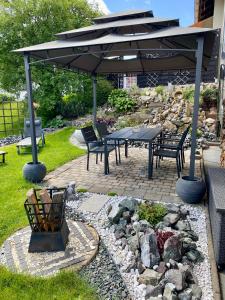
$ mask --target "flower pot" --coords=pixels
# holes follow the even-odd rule
[[[181,178],[179,178],[176,184],[176,192],[181,198],[184,202],[191,204],[195,204],[200,202],[205,194],[206,190],[205,182],[200,178],[196,177],[193,178],[195,179],[192,179],[188,176],[184,176]]]
[[[36,183],[41,182],[42,180],[45,176],[47,171],[45,166],[43,163],[39,162],[36,164],[33,163],[33,162],[29,162],[25,164],[23,168],[23,175],[25,179],[31,182]]]

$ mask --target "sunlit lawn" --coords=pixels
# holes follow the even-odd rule
[[[89,288],[84,281],[70,271],[49,279],[40,279],[22,275],[15,275],[0,267],[0,299],[39,299],[86,299],[96,299],[95,294]],[[8,152],[6,159],[6,164],[0,164],[0,171],[0,245],[11,234],[16,230],[28,224],[27,218],[23,206],[27,190],[34,185],[24,180],[22,176],[22,168],[25,163],[31,160],[31,154],[17,155],[15,144],[1,148]],[[46,144],[39,154],[39,161],[45,162],[48,172],[67,162],[84,154],[86,152],[70,144],[69,138],[75,128],[67,128],[52,134],[46,135]]]

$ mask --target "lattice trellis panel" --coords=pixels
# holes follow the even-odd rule
[[[146,79],[147,86],[152,87],[154,87],[158,85],[159,79],[159,74],[155,73],[151,73],[147,75],[147,81]]]
[[[175,85],[184,85],[188,83],[190,79],[190,72],[186,70],[187,71],[182,71],[174,72],[174,74],[173,74],[175,78],[173,79],[172,84]]]

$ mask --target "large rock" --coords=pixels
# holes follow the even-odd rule
[[[183,238],[182,241],[183,249],[185,253],[191,250],[195,250],[197,247],[196,243],[195,243],[189,238]]]
[[[123,200],[119,203],[119,207],[125,210],[129,210],[130,212],[134,212],[136,209],[139,203],[136,199],[125,199]]]
[[[169,281],[167,282],[174,284],[177,291],[182,291],[184,288],[185,283],[184,280],[183,276],[181,271],[176,269],[172,269],[168,270],[165,274],[165,278]]]
[[[216,122],[215,119],[211,118],[207,118],[205,121],[207,125],[211,126],[212,125]]]
[[[198,262],[202,262],[204,259],[204,257],[201,252],[199,252],[196,248],[195,250],[193,249],[189,251],[186,254],[187,258],[192,262],[194,263]]]
[[[174,225],[180,218],[180,215],[177,213],[169,213],[165,215],[163,219],[164,222],[170,225]]]
[[[108,218],[111,223],[116,224],[119,222],[121,217],[122,217],[124,211],[128,210],[123,207],[119,207],[119,205],[118,204],[114,204],[112,207],[112,208],[108,215]]]
[[[188,220],[180,220],[175,224],[174,228],[177,230],[182,231],[190,231],[191,229],[191,228],[190,224]]]
[[[173,213],[179,213],[180,209],[178,205],[171,203],[167,204],[166,203],[166,207],[168,211],[168,212]]]
[[[171,132],[176,132],[177,128],[176,125],[174,125],[171,121],[167,120],[166,120],[163,125],[164,128]]]
[[[139,249],[139,239],[137,234],[135,234],[135,235],[128,238],[128,242],[129,248],[131,251],[135,253],[135,251]]]
[[[154,230],[150,230],[149,228],[149,232],[144,234],[140,239],[141,259],[144,266],[150,268],[154,266],[154,265],[158,265],[160,261],[160,257],[157,245],[157,241],[156,236]]]
[[[179,236],[183,238],[186,237],[190,238],[194,241],[196,241],[194,242],[198,241],[198,235],[192,230],[191,230],[187,232],[185,231],[181,231],[179,235]]]
[[[159,273],[151,269],[147,269],[140,275],[138,280],[140,284],[150,285],[155,286],[159,283],[162,276],[162,273]]]
[[[140,231],[142,232],[146,232],[147,229],[151,227],[149,222],[146,220],[140,220],[139,225],[140,223]]]
[[[180,293],[179,292],[178,299],[181,300],[192,300],[192,290],[189,288],[186,289]]]
[[[190,285],[190,287],[192,290],[192,292],[193,300],[200,300],[202,297],[202,291],[200,287],[196,284],[192,284],[194,285]]]
[[[183,116],[182,121],[184,124],[188,124],[192,122],[192,118],[190,117],[184,117]]]
[[[179,237],[177,236],[171,236],[170,238],[166,240],[164,247],[163,256],[163,260],[168,263],[170,259],[174,260],[178,262],[181,261],[182,257],[182,243]]]
[[[173,293],[176,287],[175,286],[173,283],[167,283],[165,286],[164,292],[163,295],[163,299],[166,300],[173,300],[177,299],[176,295]]]
[[[163,291],[163,286],[160,284],[156,286],[151,285],[147,285],[145,297],[146,300],[151,299],[150,297],[158,297],[160,295],[162,295]],[[158,298],[157,298],[157,300],[160,299]]]

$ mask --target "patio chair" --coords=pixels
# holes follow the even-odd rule
[[[182,135],[181,136],[176,134],[171,135],[164,135],[160,143],[160,147],[165,149],[176,150],[177,147],[179,143],[180,139],[183,139],[183,142],[182,149],[180,149],[180,153],[182,166],[183,169],[185,161],[184,148],[184,143],[191,126],[190,124],[184,131]]]
[[[22,134],[22,140],[16,145],[17,147],[17,153],[20,154],[21,152],[21,148],[26,148],[31,147],[32,143],[31,138],[31,133],[30,120],[28,119],[24,119],[24,131]],[[41,118],[36,118],[35,121],[36,140],[38,150],[39,149],[40,142],[42,147],[43,147],[45,143],[45,139],[44,132],[42,128],[42,122]]]
[[[104,142],[105,135],[106,136],[110,134],[110,132],[108,130],[107,125],[104,123],[96,123],[96,128],[99,136],[102,141]],[[127,143],[126,142],[122,140],[116,141],[109,140],[108,142],[107,140],[108,145],[113,145],[117,147],[118,151],[118,158],[119,162],[121,162],[120,147],[121,146],[125,144],[125,147],[127,147]],[[127,149],[125,149],[125,156],[127,156]]]
[[[166,158],[172,158],[176,159],[176,165],[178,178],[180,177],[180,173],[182,168],[182,156],[185,155],[181,153],[183,153],[183,145],[189,128],[187,128],[182,135],[178,143],[179,144],[155,144],[155,148],[156,148],[153,152],[153,157],[156,156],[156,169],[159,165],[160,167],[160,159],[165,157]]]
[[[86,127],[81,129],[85,142],[87,146],[87,152],[88,150],[87,157],[87,169],[89,172],[89,161],[90,153],[92,153],[96,154],[96,165],[98,162],[98,154],[104,155],[105,149],[104,142],[98,139],[92,126],[88,126]],[[107,156],[108,158],[108,154],[112,151],[115,150],[116,159],[116,163],[118,164],[117,155],[117,153],[115,145],[109,145],[107,142]],[[109,163],[108,165],[108,173],[109,171]]]

